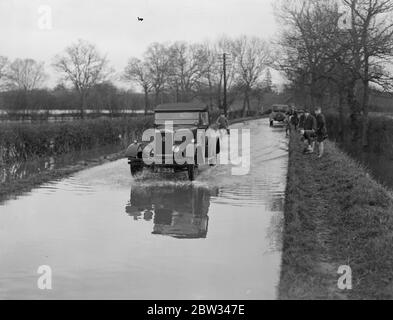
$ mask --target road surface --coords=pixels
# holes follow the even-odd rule
[[[63,180],[46,184],[24,195],[0,204],[0,299],[257,299],[276,299],[279,280],[284,197],[287,169],[287,142],[283,128],[269,128],[267,119],[262,119],[234,125],[233,128],[251,128],[251,172],[245,176],[232,176],[230,167],[224,166],[202,169],[196,182],[188,182],[185,172],[174,175],[146,173],[136,179],[131,178],[126,159],[88,169]],[[37,282],[42,275],[36,272],[43,265],[51,268],[52,290],[39,290]]]

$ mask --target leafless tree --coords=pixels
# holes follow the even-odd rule
[[[362,114],[361,118],[363,130],[362,135],[363,145],[367,145],[368,110],[369,96],[369,84],[373,83],[388,90],[392,85],[392,77],[389,73],[387,66],[391,61],[393,54],[393,23],[391,17],[393,6],[393,0],[308,0],[300,0],[292,2],[284,0],[280,12],[281,23],[285,26],[280,41],[285,56],[281,61],[281,66],[293,83],[309,88],[308,93],[311,97],[311,104],[314,106],[316,98],[322,99],[326,92],[335,93],[339,98],[339,111],[342,118],[342,105],[345,99],[351,111],[353,121],[358,122],[357,115]],[[344,28],[339,27],[341,8],[347,9],[350,24]],[[356,93],[361,91],[361,97]]]
[[[195,98],[208,102],[212,109],[215,101],[218,107],[222,107],[224,77],[222,56],[225,52],[227,58],[226,65],[227,103],[228,108],[237,100],[241,92],[245,93],[244,108],[250,108],[250,95],[259,80],[268,62],[268,52],[267,43],[256,38],[240,38],[236,40],[223,36],[214,42],[196,43],[176,42],[171,44],[165,43],[152,43],[145,52],[142,59],[132,58],[125,69],[123,80],[130,81],[138,84],[144,90],[146,102],[150,92],[154,92],[156,105],[164,101],[190,101]]]
[[[112,71],[108,68],[108,61],[106,56],[101,55],[95,45],[83,40],[78,40],[78,41],[65,49],[64,53],[56,56],[53,65],[56,69],[64,75],[64,80],[71,82],[79,94],[81,106],[81,116],[84,117],[84,111],[86,108],[86,99],[90,89],[98,83],[103,82]]]
[[[144,60],[149,68],[149,74],[151,75],[152,85],[155,95],[155,104],[158,105],[160,101],[160,95],[163,91],[168,81],[170,73],[170,62],[171,64],[170,51],[168,45],[159,43],[152,43],[147,49],[144,55]]]
[[[203,87],[207,87],[208,93],[208,99],[210,108],[213,108],[213,103],[215,95],[215,88],[219,87],[221,77],[222,67],[221,69],[218,61],[219,55],[216,46],[212,43],[207,41],[200,45],[202,52],[203,59],[200,59],[201,78],[199,84],[199,91],[203,91]],[[220,105],[220,96],[217,97],[218,105]]]
[[[6,68],[8,64],[8,58],[4,56],[0,56],[0,79],[4,76],[6,75]]]
[[[241,36],[234,41],[232,53],[236,59],[237,75],[238,82],[242,89],[244,94],[243,107],[242,113],[245,115],[246,111],[250,109],[250,93],[257,85],[267,67],[272,64],[272,58],[270,54],[270,50],[267,42],[259,38],[254,37],[250,38],[246,36]]]
[[[37,62],[32,59],[16,59],[10,64],[6,74],[8,84],[11,88],[15,88],[26,92],[37,88],[41,86],[45,80],[47,76],[44,69],[44,62]]]
[[[176,101],[186,101],[191,99],[194,97],[194,93],[204,73],[205,64],[204,63],[207,54],[202,46],[198,44],[192,44],[190,45],[185,42],[176,42],[169,47],[171,60],[170,67],[170,81],[176,92]]]
[[[148,64],[139,59],[135,58],[131,58],[128,63],[124,71],[123,79],[127,81],[135,83],[142,87],[144,92],[145,108],[145,113],[146,115],[149,105],[149,94],[153,88],[153,78],[150,72]]]
[[[220,55],[223,53],[228,53],[227,60],[227,64],[226,73],[227,79],[226,79],[229,95],[227,103],[228,103],[228,107],[233,103],[236,97],[236,94],[230,94],[236,92],[238,84],[237,81],[238,79],[237,74],[238,70],[237,61],[237,55],[234,49],[234,40],[229,37],[223,36],[218,40],[217,45],[217,51]],[[219,74],[222,80],[224,78],[222,66],[220,65],[219,71],[220,70]],[[222,62],[221,58],[219,62]]]
[[[292,2],[288,0],[282,1],[278,13],[279,22],[283,26],[281,37],[279,41],[281,56],[279,60],[278,66],[295,85],[295,87],[300,88],[308,98],[306,100],[307,104],[314,107],[320,100],[323,95],[331,69],[335,66],[335,58],[340,48],[336,45],[335,38],[339,31],[337,27],[337,23],[339,16],[333,1],[327,0],[301,0]]]
[[[363,133],[362,131],[362,141],[364,146],[368,145],[367,137],[368,117],[369,109],[368,105],[369,101],[369,87],[370,83],[374,83],[388,89],[393,88],[392,77],[387,70],[387,64],[391,64],[391,60],[393,56],[393,21],[390,16],[393,11],[393,0],[343,0],[344,5],[350,10],[352,26],[349,31],[351,38],[352,51],[354,58],[354,72],[361,81],[363,94],[361,104]]]
[[[6,75],[7,71],[8,63],[9,65],[8,58],[4,56],[0,56],[0,89],[2,89],[3,85],[3,81]]]

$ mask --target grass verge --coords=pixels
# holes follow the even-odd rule
[[[289,146],[289,164],[285,206],[284,213],[285,217],[281,277],[279,288],[279,299],[393,299],[393,196],[387,189],[372,179],[363,167],[337,148],[333,142],[327,142],[325,156],[318,160],[315,155],[306,155],[302,153],[303,146],[298,135],[292,133]],[[337,283],[340,276],[337,272],[341,265],[351,266],[353,289],[348,291],[339,290]]]
[[[52,157],[61,155],[76,151],[89,150],[100,146],[120,144],[131,141],[141,136],[143,131],[151,127],[153,122],[153,117],[142,117],[138,118],[98,119],[72,121],[68,122],[54,123],[35,123],[31,124],[21,123],[0,124],[0,164],[8,164],[17,161],[27,161],[33,158],[40,157]]]

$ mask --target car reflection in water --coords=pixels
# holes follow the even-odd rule
[[[209,219],[208,214],[210,203],[210,197],[218,194],[218,190],[211,190],[203,187],[187,186],[166,185],[164,186],[134,186],[131,190],[131,198],[129,203],[126,207],[127,214],[137,220],[143,219],[147,221],[153,220],[154,225],[152,234],[169,236],[180,239],[203,239],[207,237]]]

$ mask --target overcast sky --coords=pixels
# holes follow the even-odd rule
[[[213,40],[224,34],[235,36],[243,34],[257,36],[269,39],[276,33],[276,27],[272,5],[273,0],[45,0],[0,0],[0,54],[12,59],[17,58],[31,58],[46,62],[47,70],[51,75],[50,86],[55,82],[50,65],[54,55],[79,38],[85,39],[97,45],[100,51],[107,54],[112,65],[118,72],[122,71],[131,55],[139,57],[150,43],[155,42],[183,40],[194,41]],[[52,24],[49,30],[45,20],[47,8],[51,8]],[[145,18],[142,23],[137,20],[137,16]]]

